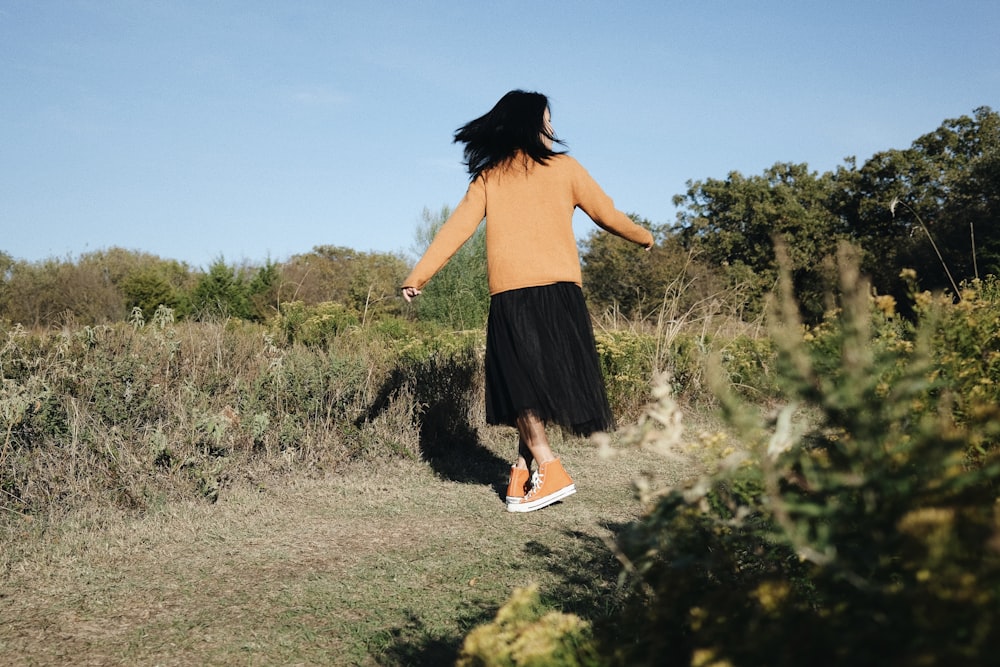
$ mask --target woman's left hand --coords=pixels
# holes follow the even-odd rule
[[[419,289],[412,287],[402,287],[402,295],[406,302],[411,302],[413,298],[414,298],[422,293]]]

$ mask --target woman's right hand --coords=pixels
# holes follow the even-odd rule
[[[417,296],[421,294],[421,292],[419,289],[412,287],[402,287],[402,295],[406,302],[410,302]]]

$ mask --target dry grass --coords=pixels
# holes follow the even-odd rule
[[[396,460],[362,463],[322,480],[288,476],[263,489],[238,486],[224,490],[217,503],[171,502],[138,518],[110,510],[79,511],[45,525],[24,521],[9,524],[3,539],[3,587],[0,596],[0,663],[16,665],[233,665],[314,664],[359,665],[450,664],[466,631],[490,618],[515,587],[537,581],[548,604],[599,621],[615,608],[618,566],[605,541],[639,512],[629,481],[648,469],[670,479],[687,471],[644,451],[604,461],[590,441],[556,438],[554,444],[581,490],[565,502],[528,515],[506,514],[499,497],[514,439],[508,431],[487,429],[480,439],[490,467],[462,480],[442,473],[448,463]]]

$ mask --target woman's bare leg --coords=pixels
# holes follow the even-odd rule
[[[523,437],[521,437],[519,432],[518,443],[517,458],[514,467],[529,470],[534,458]]]
[[[533,458],[539,464],[544,464],[556,458],[550,447],[545,430],[544,423],[536,416],[528,411],[519,415],[517,419],[517,426],[519,434],[519,449],[518,468],[523,459],[527,466]]]

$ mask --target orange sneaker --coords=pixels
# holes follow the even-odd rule
[[[508,504],[506,509],[510,512],[528,512],[540,509],[563,499],[576,492],[575,485],[564,469],[559,459],[555,459],[546,463],[540,464],[538,470],[532,478],[532,486],[521,502]]]
[[[512,466],[509,482],[506,494],[506,503],[509,505],[519,503],[524,499],[530,478],[530,470],[519,468]]]

